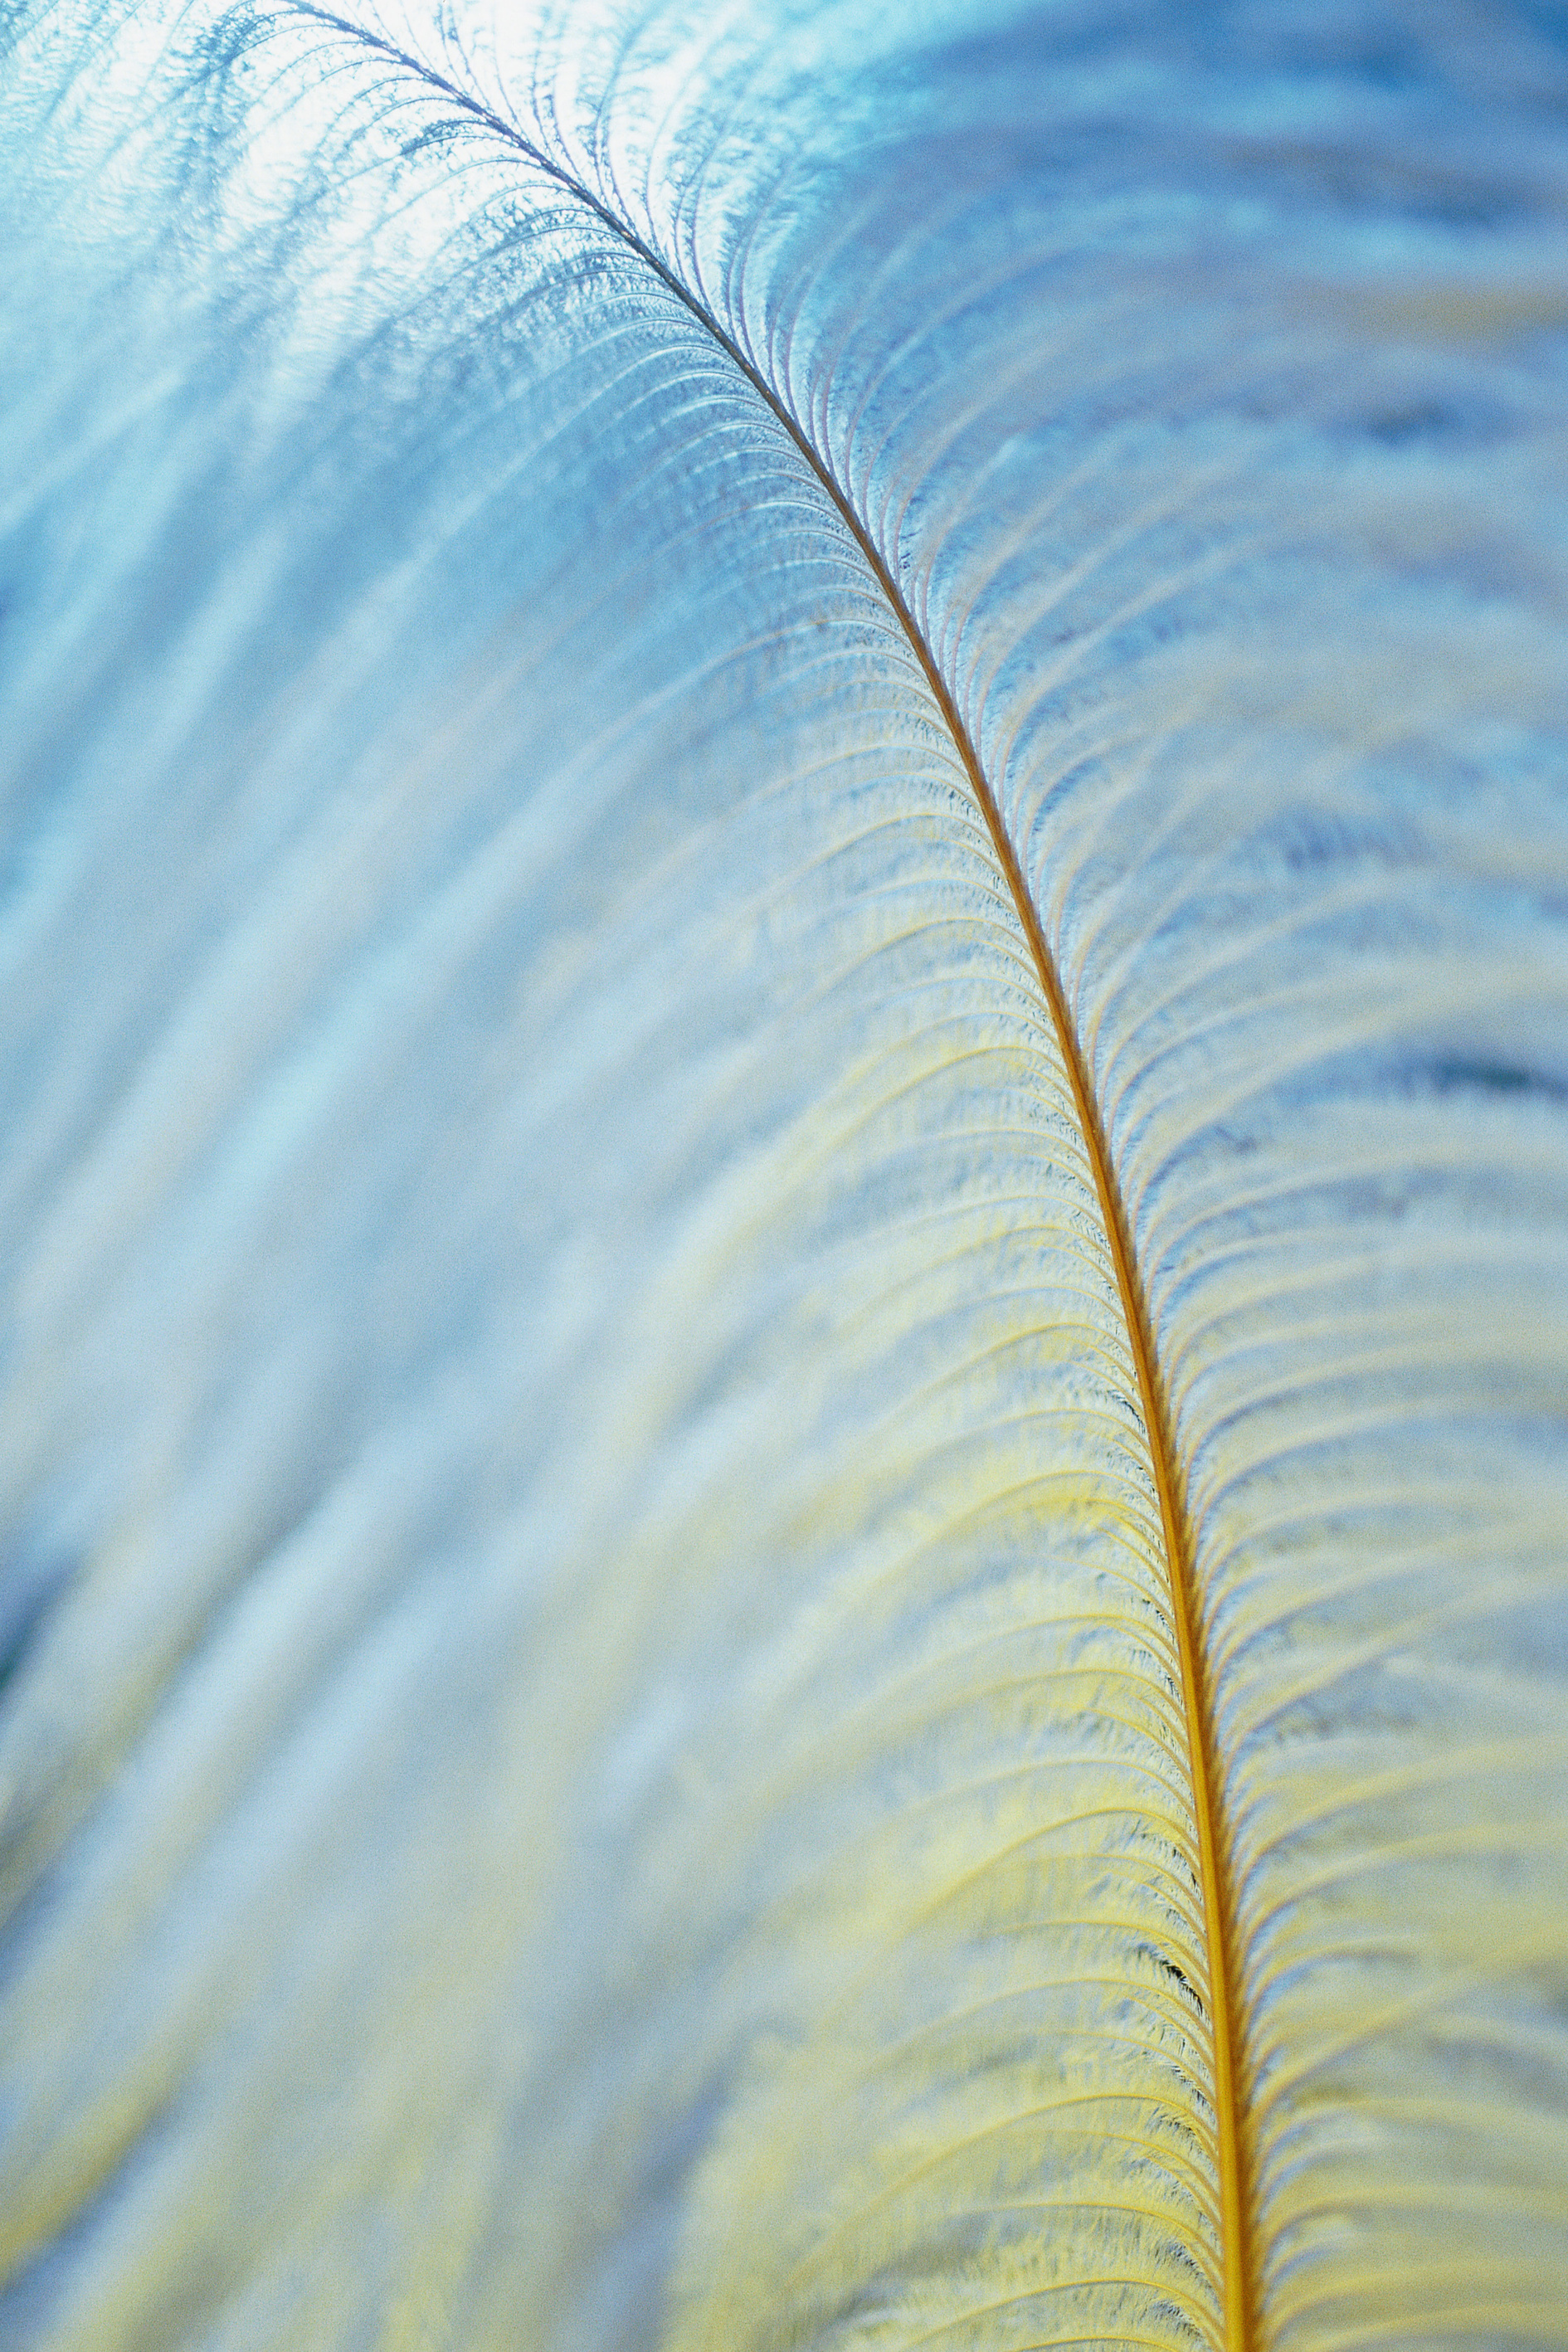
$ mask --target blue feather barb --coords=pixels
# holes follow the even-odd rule
[[[922,0],[407,0],[406,6],[19,0],[0,37],[0,2340],[22,2352],[1016,2352],[1047,2345],[1260,2352],[1547,2352],[1568,2338],[1568,25],[1549,5]]]

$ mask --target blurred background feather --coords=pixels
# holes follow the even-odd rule
[[[1552,6],[674,5],[80,6],[16,8],[3,32],[3,1098],[0,2337],[19,2347],[464,2346],[1554,2346],[1568,2333],[1568,1046],[1564,562],[1568,25]],[[1060,982],[1138,1266],[1131,1302],[1026,927],[906,616],[979,756]],[[1146,1316],[1170,1428],[1146,1427],[1128,1308]],[[1173,1564],[1160,1520],[1168,1437],[1185,1539]],[[1199,1863],[1203,1803],[1219,1829],[1222,1922]],[[1199,1637],[1199,1710],[1179,1666],[1182,1606]],[[1246,2189],[1242,2242],[1223,2210],[1229,2143]]]

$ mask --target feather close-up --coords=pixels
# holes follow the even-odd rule
[[[0,37],[0,2339],[14,2352],[1549,2352],[1568,2345],[1568,13],[1538,0],[8,0]]]

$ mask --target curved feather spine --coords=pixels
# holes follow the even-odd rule
[[[1222,2275],[1223,2352],[1253,2352],[1256,2336],[1235,1991],[1229,1936],[1232,1899],[1217,1816],[1215,1748],[1195,1588],[1190,1521],[1169,1408],[1123,1200],[1096,1097],[1064,986],[1000,809],[969,730],[931,647],[870,531],[812,439],[753,361],[695,290],[611,205],[507,121],[421,59],[363,26],[305,0],[293,0],[289,14],[313,21],[380,56],[497,137],[577,202],[643,264],[726,354],[797,449],[841,519],[895,615],[937,705],[979,805],[1026,940],[1067,1071],[1115,1268],[1160,1509],[1178,1656],[1207,1962]]]

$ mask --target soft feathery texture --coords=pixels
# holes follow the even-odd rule
[[[215,7],[20,12],[4,54],[5,538],[4,1264],[0,2332],[33,2347],[1010,2346],[1549,2347],[1568,2328],[1568,823],[1563,541],[1568,42],[1550,9],[807,6]]]

